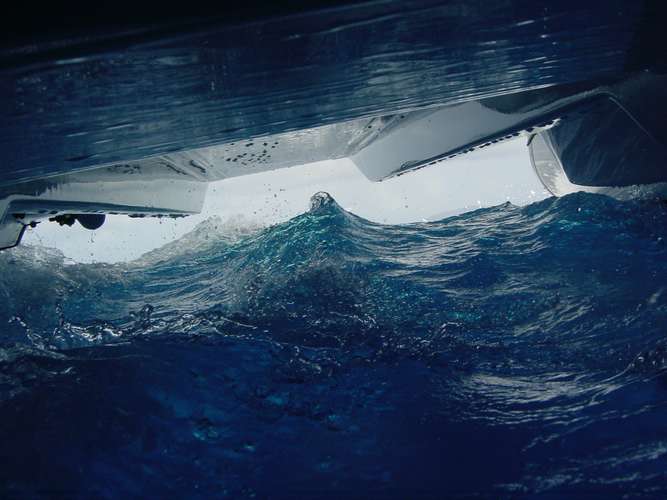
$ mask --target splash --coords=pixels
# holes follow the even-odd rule
[[[212,218],[181,240],[128,264],[88,265],[69,263],[59,254],[33,247],[0,254],[0,320],[6,325],[0,352],[2,493],[8,496],[47,497],[54,492],[79,496],[293,497],[350,496],[577,496],[590,491],[615,497],[631,492],[655,497],[666,494],[667,452],[665,370],[665,326],[667,322],[667,208],[656,201],[619,202],[599,195],[577,194],[521,207],[506,204],[428,223],[394,226],[375,224],[344,211],[327,193],[315,194],[309,212],[274,227],[231,230]]]

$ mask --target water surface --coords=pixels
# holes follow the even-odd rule
[[[187,237],[128,264],[72,264],[55,252],[28,246],[0,254],[0,320],[4,325],[0,355],[0,493],[8,498],[212,498],[400,498],[485,497],[520,498],[661,497],[667,493],[667,346],[665,342],[667,311],[667,207],[654,201],[619,202],[600,195],[577,194],[520,207],[506,204],[435,222],[393,226],[373,224],[341,209],[328,195],[317,194],[309,212],[269,229],[231,233],[212,218]]]

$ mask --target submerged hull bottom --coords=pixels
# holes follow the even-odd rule
[[[664,124],[667,76],[645,72],[605,86],[576,85],[560,86],[458,104],[351,121],[152,157],[146,159],[95,167],[82,171],[25,181],[0,188],[0,250],[19,244],[25,228],[46,220],[68,224],[78,221],[85,225],[85,214],[124,214],[132,216],[182,216],[201,212],[208,182],[327,159],[348,158],[373,182],[402,175],[521,136],[526,139],[531,162],[539,179],[552,195],[561,196],[578,191],[601,193],[620,198],[667,197],[667,143]]]

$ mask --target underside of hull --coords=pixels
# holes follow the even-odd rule
[[[86,214],[183,215],[200,211],[208,182],[327,159],[350,158],[369,179],[378,182],[524,134],[534,168],[547,189],[557,196],[580,190],[627,196],[640,194],[665,196],[667,136],[665,132],[665,62],[658,28],[666,19],[664,6],[657,1],[559,2],[508,0],[499,2],[418,0],[405,2],[249,3],[241,9],[200,11],[194,3],[186,15],[155,7],[153,17],[136,10],[132,20],[118,14],[100,16],[84,8],[56,27],[21,12],[7,22],[7,41],[0,50],[0,105],[5,118],[0,125],[3,169],[0,181],[0,248],[17,245],[25,227],[49,218],[61,223]]]

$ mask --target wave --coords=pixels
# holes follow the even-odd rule
[[[426,496],[444,491],[459,494],[564,494],[594,488],[608,492],[664,492],[667,439],[660,424],[664,419],[665,326],[667,322],[667,207],[658,201],[619,201],[600,195],[579,193],[522,207],[506,204],[432,222],[392,226],[373,223],[343,210],[327,193],[313,196],[309,211],[285,223],[266,228],[224,224],[217,218],[209,219],[180,240],[124,265],[75,264],[53,251],[28,246],[0,254],[0,319],[6,326],[0,350],[4,420],[24,433],[10,439],[9,451],[15,455],[28,439],[52,439],[49,454],[63,453],[70,458],[59,463],[59,484],[84,490],[111,474],[125,478],[123,493],[187,491],[149,478],[186,467],[183,477],[195,478],[209,494],[223,483],[231,495],[247,495],[247,483],[264,484],[254,494],[276,496],[276,491],[345,491],[370,492],[423,491]],[[85,405],[91,406],[82,415],[70,416],[89,440],[101,422],[119,439],[106,441],[81,466],[82,441],[65,450],[69,423],[51,421],[51,431],[28,438],[28,422]],[[1,474],[10,491],[36,492],[18,465]],[[25,413],[48,390],[63,391],[32,416]],[[293,463],[284,464],[277,449],[292,453]],[[17,465],[36,457],[23,449]],[[348,487],[335,482],[344,472],[351,478]],[[224,466],[231,473],[223,479],[215,471]],[[297,436],[313,441],[307,450]],[[103,387],[106,400],[94,396]]]

